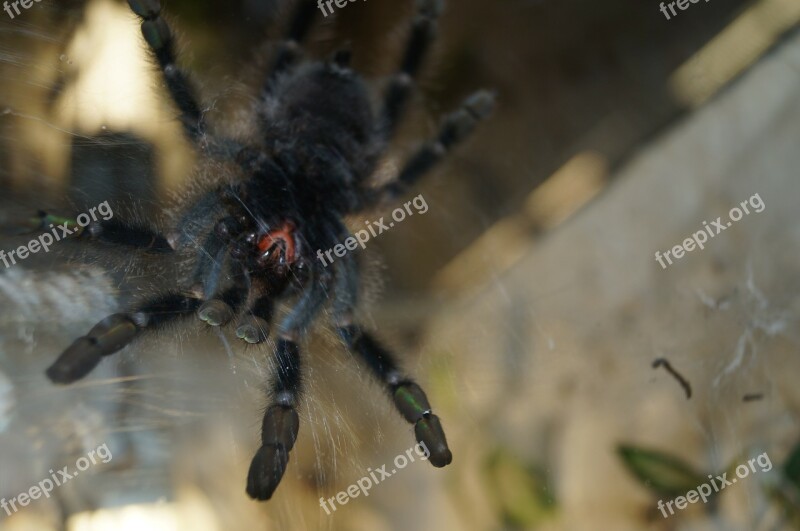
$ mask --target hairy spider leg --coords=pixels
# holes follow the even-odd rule
[[[262,426],[262,446],[257,450],[249,468],[246,491],[250,497],[260,500],[267,500],[271,497],[281,480],[288,464],[289,453],[295,442],[299,427],[299,421],[296,410],[301,390],[302,374],[300,364],[300,350],[296,340],[304,334],[326,301],[331,282],[331,275],[326,272],[321,272],[312,277],[302,296],[279,326],[279,336],[274,357],[276,372],[270,386],[273,402],[266,410]]]
[[[407,421],[414,426],[416,440],[429,449],[430,455],[429,460],[434,467],[443,467],[451,463],[452,457],[439,417],[433,413],[425,393],[419,385],[406,376],[402,375],[391,352],[382,346],[372,335],[356,325],[349,325],[338,328],[340,336],[351,351],[361,357],[390,394],[397,409]]]
[[[443,9],[443,0],[417,0],[417,12],[408,37],[399,70],[389,81],[384,97],[379,125],[387,144],[395,134],[400,118],[406,107],[413,90],[422,63],[437,33],[437,20]]]
[[[161,5],[159,0],[127,0],[131,10],[143,20],[141,27],[143,36],[159,66],[173,101],[180,111],[181,122],[185,132],[192,141],[199,144],[206,134],[206,125],[202,110],[197,97],[197,91],[190,77],[189,73],[177,66],[174,34],[167,22],[161,17]]]
[[[310,0],[299,0],[292,15],[288,30],[283,39],[278,45],[272,62],[261,90],[260,100],[262,104],[272,93],[276,79],[296,64],[301,55],[302,49],[301,47],[309,32],[315,19],[316,7]]]
[[[45,372],[53,383],[68,384],[83,378],[97,366],[103,357],[113,354],[127,345],[142,332],[156,330],[177,319],[192,314],[200,304],[200,299],[178,293],[165,293],[139,305],[129,312],[110,315],[93,327],[86,335],[75,340]]]
[[[379,343],[377,339],[357,325],[352,324],[352,314],[357,302],[358,276],[358,264],[355,254],[347,254],[339,264],[335,286],[334,319],[339,334],[350,351],[361,358],[385,387],[398,410],[409,423],[414,425],[416,440],[430,450],[430,462],[436,467],[444,467],[453,460],[439,417],[434,414],[425,393],[421,387],[410,378],[401,373],[393,354]]]
[[[301,390],[301,371],[299,347],[294,341],[279,338],[274,356],[276,368],[274,379],[270,387],[276,403],[267,408],[263,418],[261,434],[261,445],[252,460],[248,473],[246,492],[252,498],[264,501],[270,498],[279,484],[287,467],[290,451],[294,445],[299,429],[299,419],[296,408]]]
[[[442,122],[437,137],[424,145],[408,159],[396,178],[377,190],[368,190],[366,204],[386,203],[396,200],[398,196],[404,193],[439,162],[457,145],[462,142],[472,133],[479,123],[487,117],[493,111],[495,99],[494,94],[488,91],[479,91],[466,98],[459,109],[446,116]]]
[[[145,226],[119,220],[115,218],[104,220],[91,221],[82,227],[76,218],[64,218],[52,215],[44,211],[39,211],[22,230],[26,233],[41,231],[46,231],[55,226],[63,226],[61,234],[73,238],[93,240],[108,244],[126,247],[130,247],[152,253],[169,253],[174,250],[166,238],[159,233]]]

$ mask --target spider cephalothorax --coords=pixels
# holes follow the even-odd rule
[[[436,0],[417,0],[418,11],[411,29],[400,71],[389,80],[381,109],[373,114],[365,80],[349,67],[349,52],[338,52],[329,60],[300,62],[300,43],[311,27],[316,6],[311,0],[300,0],[285,40],[279,46],[252,113],[258,135],[244,140],[216,136],[210,132],[188,74],[177,66],[172,31],[161,15],[159,0],[128,0],[132,9],[142,20],[142,31],[180,114],[184,130],[198,150],[200,164],[217,164],[237,168],[221,183],[209,185],[188,199],[164,237],[152,228],[115,220],[93,222],[81,238],[136,248],[143,252],[189,257],[191,274],[176,281],[177,289],[138,303],[124,312],[107,317],[64,351],[46,373],[53,382],[67,384],[86,376],[102,359],[127,345],[138,336],[195,313],[210,326],[225,326],[235,321],[237,336],[250,344],[263,344],[271,332],[275,337],[275,371],[270,387],[272,402],[264,414],[260,448],[251,462],[246,491],[252,498],[269,499],[282,478],[299,429],[298,400],[301,390],[300,341],[327,304],[333,323],[345,345],[365,362],[389,393],[399,411],[414,428],[417,440],[429,449],[431,463],[439,468],[450,463],[451,455],[438,417],[433,413],[423,390],[399,369],[392,355],[370,334],[353,321],[359,286],[359,254],[353,251],[329,266],[316,259],[316,250],[329,248],[351,236],[343,221],[347,216],[390,203],[417,181],[490,112],[494,98],[485,91],[470,96],[460,109],[445,117],[437,138],[419,149],[391,182],[378,186],[371,181],[377,165],[388,146],[411,93],[420,64],[433,39],[442,4]],[[274,309],[278,303],[288,304],[288,312],[276,323]]]

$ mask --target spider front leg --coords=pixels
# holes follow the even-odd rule
[[[144,330],[155,330],[180,317],[189,315],[195,311],[200,303],[200,299],[176,293],[169,293],[153,299],[140,305],[130,312],[114,314],[104,319],[92,328],[87,335],[75,340],[46,371],[48,378],[55,383],[68,384],[83,378],[97,366],[103,357],[113,354],[127,345]]]
[[[142,33],[160,68],[172,98],[181,113],[181,119],[185,131],[191,140],[198,142],[205,136],[206,130],[205,120],[200,105],[196,96],[196,91],[187,73],[176,65],[176,59],[174,36],[170,27],[161,16],[161,5],[159,0],[127,0],[131,10],[143,20],[141,27]]]

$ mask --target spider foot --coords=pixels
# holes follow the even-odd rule
[[[251,344],[258,344],[263,342],[268,338],[269,332],[269,324],[263,319],[259,317],[250,315],[243,318],[238,324],[236,332],[237,337]]]
[[[299,428],[299,417],[293,408],[281,405],[273,405],[266,412],[262,426],[262,445],[252,460],[249,471],[246,491],[250,497],[262,501],[270,498],[279,484],[287,467],[290,451],[295,443]]]
[[[278,446],[262,446],[258,451],[252,461],[248,475],[247,494],[252,498],[262,501],[270,499],[280,482],[287,466],[288,462],[288,453],[285,448]]]
[[[230,322],[234,315],[234,311],[231,306],[219,299],[213,299],[202,304],[198,310],[198,317],[209,325],[212,326],[222,326]]]
[[[134,13],[140,17],[146,19],[152,19],[157,17],[161,11],[160,0],[128,0],[128,3]]]
[[[430,452],[429,459],[432,465],[439,468],[450,464],[452,460],[452,454],[447,444],[446,438],[439,418],[431,412],[431,407],[425,394],[419,385],[413,382],[406,382],[397,386],[393,396],[396,407],[410,424],[414,424],[416,440]]]
[[[71,383],[88,375],[99,363],[103,356],[112,354],[128,344],[138,334],[138,328],[126,314],[115,314],[108,317],[93,327],[87,335],[78,339],[60,355],[58,359],[47,369],[46,374],[50,380],[56,383],[66,384]]]

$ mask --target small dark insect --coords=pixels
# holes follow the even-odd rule
[[[672,367],[668,360],[664,358],[659,358],[653,361],[652,366],[654,369],[663,366],[680,384],[684,389],[687,395],[687,399],[691,399],[692,393],[690,383],[679,373]]]
[[[743,396],[742,400],[745,402],[759,401],[763,399],[765,394],[761,393],[753,393],[751,394],[747,394]]]
[[[209,129],[189,75],[176,64],[174,35],[161,13],[159,0],[129,0],[130,7],[142,20],[142,32],[180,115],[184,130],[198,151],[196,191],[178,212],[170,229],[162,234],[150,227],[114,219],[89,223],[80,238],[174,257],[186,274],[175,281],[177,289],[143,301],[106,318],[67,348],[45,373],[54,383],[67,384],[87,376],[103,358],[120,350],[136,338],[194,314],[211,327],[225,326],[236,320],[236,335],[249,344],[261,344],[267,339],[278,304],[288,303],[287,315],[277,322],[274,358],[277,371],[270,383],[271,402],[264,415],[261,436],[262,444],[251,462],[245,491],[254,499],[269,500],[284,474],[299,428],[298,406],[302,376],[299,343],[329,300],[333,324],[345,345],[365,363],[386,388],[402,416],[414,426],[416,440],[429,448],[431,464],[440,468],[453,459],[440,422],[419,385],[400,371],[393,355],[352,319],[359,288],[359,260],[356,251],[323,268],[313,251],[331,247],[351,236],[343,221],[348,216],[387,205],[411,187],[477,126],[493,109],[493,95],[483,90],[469,97],[459,109],[445,117],[437,137],[419,149],[391,182],[378,186],[371,180],[406,108],[423,59],[434,38],[442,0],[419,0],[399,71],[390,79],[377,117],[372,111],[366,81],[349,67],[349,52],[338,52],[328,61],[300,61],[302,42],[313,24],[316,3],[300,0],[284,40],[279,45],[252,113],[254,131],[245,140],[215,136]],[[43,227],[51,216],[41,212],[38,223]]]

